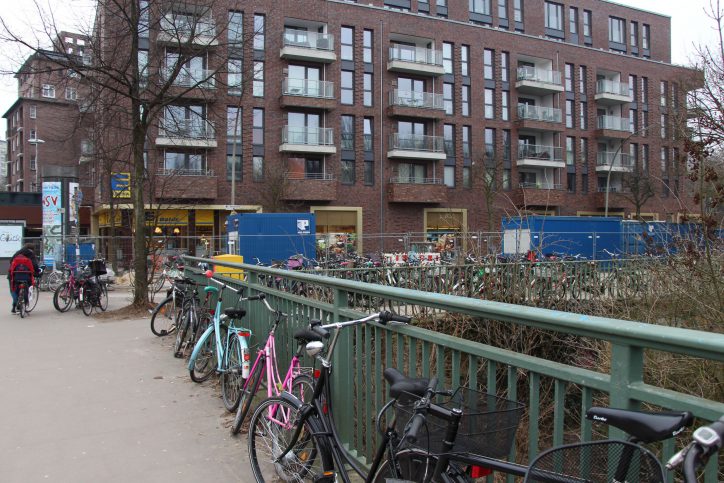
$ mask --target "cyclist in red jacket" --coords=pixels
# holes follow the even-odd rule
[[[22,272],[29,273],[29,284],[33,284],[33,278],[39,271],[39,266],[31,244],[27,244],[12,256],[8,273],[8,277],[12,299],[12,313],[16,313],[16,307],[18,294],[18,290],[15,281],[15,272]]]

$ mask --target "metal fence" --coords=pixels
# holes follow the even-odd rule
[[[710,421],[724,415],[724,403],[717,399],[706,399],[691,391],[657,386],[646,379],[655,362],[651,354],[673,354],[680,360],[692,360],[704,370],[721,372],[724,361],[724,335],[529,307],[334,278],[307,273],[279,270],[245,264],[217,263],[223,267],[245,270],[245,281],[228,278],[229,283],[247,287],[247,294],[266,292],[270,304],[292,315],[276,334],[280,357],[290,356],[294,348],[291,333],[316,317],[329,323],[356,318],[362,313],[392,306],[397,312],[415,315],[415,322],[431,320],[452,333],[452,328],[445,326],[448,316],[466,316],[479,331],[493,320],[510,328],[512,343],[520,329],[539,329],[550,335],[549,344],[572,345],[584,342],[603,345],[610,356],[610,364],[586,363],[582,360],[566,363],[513,351],[503,344],[497,346],[480,343],[413,326],[385,326],[370,324],[343,331],[335,356],[334,401],[341,438],[362,462],[369,461],[378,438],[374,423],[375,414],[387,397],[382,371],[393,366],[413,376],[426,377],[437,374],[443,387],[464,385],[509,398],[527,402],[527,418],[517,437],[526,440],[509,457],[525,462],[546,446],[596,438],[599,429],[581,415],[596,402],[616,407],[634,409],[643,406],[692,411],[696,417]],[[244,302],[247,313],[245,321],[260,342],[270,324],[269,313],[259,304]],[[718,482],[717,461],[712,461],[706,472],[706,482]],[[677,443],[671,439],[657,449],[665,457],[672,455]],[[276,283],[285,287],[311,287],[302,293],[277,289]],[[187,266],[207,260],[187,257]],[[317,293],[332,294],[328,300],[315,297]],[[234,305],[233,297],[226,297],[225,304]],[[370,305],[365,307],[357,303],[366,299]],[[204,279],[189,268],[188,274]]]

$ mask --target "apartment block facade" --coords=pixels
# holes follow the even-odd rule
[[[643,185],[653,193],[639,209],[649,219],[674,220],[690,200],[682,167],[681,125],[686,111],[685,96],[697,73],[671,64],[671,18],[601,0],[429,0],[367,0],[363,3],[333,0],[160,2],[160,10],[140,0],[142,30],[139,57],[140,72],[171,71],[183,51],[185,60],[173,85],[185,93],[164,107],[146,140],[148,174],[161,180],[149,194],[153,202],[164,203],[165,218],[183,234],[223,235],[223,221],[228,211],[310,211],[317,214],[317,232],[353,234],[498,230],[501,216],[520,213],[631,216]],[[110,192],[97,192],[96,218],[101,231],[107,224]]]

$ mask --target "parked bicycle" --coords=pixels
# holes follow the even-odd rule
[[[176,327],[176,337],[173,348],[174,356],[178,358],[188,358],[191,354],[191,350],[198,341],[200,337],[212,323],[212,313],[209,309],[212,295],[212,291],[206,291],[204,302],[200,302],[198,290],[198,284],[188,286],[184,295],[181,308],[177,313],[175,321]]]
[[[96,259],[88,262],[88,272],[84,282],[79,287],[78,296],[79,304],[84,315],[89,316],[96,308],[102,311],[107,310],[108,304],[108,282],[99,277],[107,273],[105,260],[101,259]]]
[[[64,264],[63,267],[65,282],[54,291],[53,302],[54,308],[60,312],[67,312],[75,301],[76,307],[80,306],[79,294],[80,292],[80,287],[86,283],[89,276],[87,266],[87,262],[80,261],[75,265]]]
[[[195,288],[196,284],[194,280],[189,278],[184,277],[173,280],[171,288],[168,289],[166,298],[157,304],[151,313],[150,327],[153,334],[160,337],[165,336],[175,331],[177,327],[177,319],[184,301],[189,293],[189,290]]]

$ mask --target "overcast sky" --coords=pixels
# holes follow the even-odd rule
[[[712,21],[705,17],[704,10],[713,0],[618,0],[614,2],[670,16],[672,20],[672,59],[674,63],[686,65],[690,63],[694,44],[711,43],[716,40]],[[47,37],[40,32],[42,25],[41,17],[33,0],[0,0],[0,10],[3,20],[17,32],[23,32],[24,38],[40,40],[32,42],[47,47]],[[47,19],[51,14],[61,29],[86,32],[92,20],[92,7],[96,4],[95,0],[37,0]],[[0,75],[0,113],[4,113],[17,99],[17,83],[13,75]],[[27,53],[7,45],[0,45],[0,72],[18,69],[20,61]],[[5,120],[0,119],[0,139],[5,137]]]

